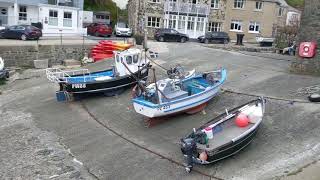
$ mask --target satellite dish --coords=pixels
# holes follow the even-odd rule
[[[4,62],[2,58],[0,56],[0,70],[3,70],[4,68]]]

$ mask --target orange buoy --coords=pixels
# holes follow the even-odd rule
[[[244,127],[248,126],[249,122],[249,120],[248,116],[242,113],[241,113],[236,117],[235,122],[238,127]]]
[[[200,160],[205,161],[208,159],[207,153],[204,151],[201,153],[200,152],[199,158]]]

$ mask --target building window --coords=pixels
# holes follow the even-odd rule
[[[249,32],[252,33],[259,33],[260,29],[260,23],[259,22],[255,22],[251,21],[249,24]]]
[[[188,17],[187,28],[187,30],[194,30],[195,18],[196,17]]]
[[[54,10],[49,10],[49,23],[48,24],[52,26],[58,26],[58,11]]]
[[[110,19],[108,15],[96,15],[96,19],[105,20],[105,19],[108,20]]]
[[[160,26],[160,18],[158,17],[148,17],[147,26],[150,27],[154,27],[159,28]]]
[[[19,6],[19,20],[21,20],[26,21],[27,19],[27,7],[25,6]]]
[[[160,0],[149,0],[149,2],[154,3],[160,3]]]
[[[256,1],[256,10],[261,11],[262,9],[263,2],[261,1]]]
[[[177,16],[175,15],[171,15],[170,14],[169,19],[168,23],[169,21],[168,28],[172,28],[175,29],[177,25],[176,24]]]
[[[70,12],[64,12],[63,26],[66,27],[72,27],[72,13]]]
[[[230,30],[233,31],[242,31],[242,21],[236,20],[232,20],[231,22],[231,26]]]
[[[53,5],[57,5],[57,0],[48,0],[48,4]]]
[[[220,32],[222,29],[222,23],[218,22],[209,22],[208,25],[208,32]]]
[[[244,8],[245,0],[234,0],[234,8],[240,9]]]
[[[280,7],[278,11],[278,16],[282,16],[283,14],[284,9]]]
[[[178,29],[180,30],[184,30],[185,29],[186,17],[187,16],[179,16],[178,23]]]
[[[199,31],[203,31],[204,29],[204,20],[206,20],[202,17],[198,17],[197,20],[197,25],[196,30]]]
[[[215,9],[219,9],[219,4],[220,0],[211,0],[211,8]]]

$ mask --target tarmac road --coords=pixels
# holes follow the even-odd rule
[[[96,97],[84,99],[80,102],[64,103],[57,103],[54,97],[56,85],[47,83],[43,77],[39,78],[34,77],[6,86],[0,98],[1,107],[11,111],[24,111],[31,114],[31,119],[39,129],[51,132],[61,137],[61,142],[80,160],[91,175],[87,179],[215,179],[278,179],[299,175],[303,177],[310,177],[308,173],[304,174],[299,172],[310,164],[315,164],[320,157],[320,120],[320,104],[293,102],[294,101],[306,101],[306,96],[298,96],[295,92],[300,88],[314,85],[320,82],[320,78],[308,76],[293,75],[288,73],[289,62],[247,55],[235,52],[230,52],[205,48],[196,43],[165,43],[149,42],[151,49],[160,52],[160,58],[156,61],[166,67],[179,63],[189,69],[195,68],[199,71],[211,70],[217,67],[225,67],[228,71],[228,78],[224,88],[236,92],[253,95],[262,95],[273,98],[268,100],[266,115],[260,130],[252,144],[238,154],[215,164],[207,166],[196,166],[196,172],[187,175],[181,165],[183,161],[178,144],[180,138],[188,133],[193,127],[197,127],[225,110],[236,106],[254,98],[252,96],[226,92],[221,93],[219,97],[210,102],[204,112],[191,116],[183,115],[175,117],[153,128],[144,128],[143,117],[135,113],[130,101],[130,90],[116,97]],[[157,74],[165,74],[159,69]],[[103,66],[101,63],[90,66]]]

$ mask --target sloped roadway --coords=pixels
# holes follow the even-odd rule
[[[130,89],[120,95],[113,97],[93,97],[70,103],[59,103],[54,100],[55,85],[46,83],[45,79],[41,78],[31,83],[26,81],[18,83],[13,89],[19,92],[31,91],[38,96],[24,96],[23,102],[28,104],[27,111],[31,112],[34,120],[40,128],[53,132],[62,137],[62,141],[80,161],[82,161],[94,178],[101,179],[260,179],[281,178],[293,172],[298,172],[303,167],[319,159],[320,149],[319,141],[320,137],[320,105],[307,102],[305,96],[298,96],[295,92],[299,88],[314,85],[320,82],[320,78],[288,74],[288,67],[290,62],[254,56],[250,56],[235,52],[230,52],[205,48],[196,43],[188,43],[182,44],[149,42],[151,49],[160,51],[160,58],[156,61],[166,67],[181,63],[187,69],[195,68],[199,71],[205,71],[212,70],[217,67],[225,67],[228,71],[228,78],[224,87],[226,91],[210,102],[205,111],[194,115],[180,115],[152,128],[144,128],[144,117],[134,112],[130,99]],[[190,174],[185,173],[183,166],[183,159],[179,147],[179,139],[188,133],[194,128],[213,118],[225,110],[237,106],[255,98],[260,95],[268,97],[268,101],[265,118],[255,140],[245,149],[236,155],[212,165],[195,167],[195,171]],[[22,102],[8,102],[7,106],[20,107]],[[160,76],[165,74],[157,68]]]

